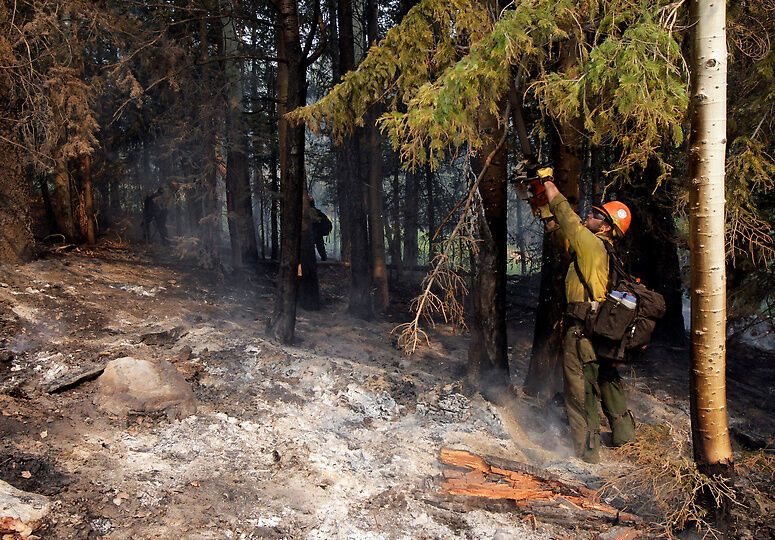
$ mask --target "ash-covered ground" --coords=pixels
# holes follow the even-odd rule
[[[68,539],[225,538],[383,539],[424,538],[506,539],[594,538],[611,525],[584,526],[542,522],[512,506],[441,495],[442,465],[438,459],[441,448],[460,449],[537,466],[570,484],[597,488],[626,465],[605,449],[602,465],[588,465],[571,456],[561,406],[541,408],[516,392],[497,407],[464,387],[467,338],[440,324],[432,333],[432,345],[410,358],[394,348],[390,332],[403,315],[396,312],[384,322],[364,322],[346,315],[346,277],[341,266],[325,265],[319,269],[325,304],[320,312],[299,311],[296,346],[283,346],[267,341],[264,331],[274,295],[270,271],[234,278],[203,272],[155,253],[104,249],[56,255],[25,265],[0,268],[0,349],[5,351],[0,368],[0,429],[4,435],[0,453],[0,477],[18,488],[50,496],[54,506],[40,538]],[[94,381],[52,394],[47,391],[78,374],[124,356],[171,362],[192,386],[198,403],[197,414],[178,420],[156,415],[109,416],[94,408]],[[688,429],[688,403],[679,369],[663,370],[650,366],[626,372],[632,407],[640,422],[665,422]],[[523,378],[532,330],[528,314],[512,318],[513,377],[517,387]],[[766,434],[771,425],[758,420],[773,406],[771,402],[733,420],[751,432],[749,419]],[[629,498],[624,494],[607,501],[628,510]]]

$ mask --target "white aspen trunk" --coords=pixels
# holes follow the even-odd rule
[[[713,472],[731,478],[733,458],[728,427],[725,378],[726,327],[725,226],[725,197],[726,97],[727,57],[725,30],[726,3],[718,0],[692,0],[690,16],[694,32],[691,65],[691,131],[689,141],[688,173],[691,180],[690,197],[691,305],[691,401],[694,456],[700,470]]]

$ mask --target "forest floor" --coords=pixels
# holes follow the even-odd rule
[[[376,539],[411,538],[513,539],[596,538],[616,525],[604,520],[543,520],[508,503],[442,494],[443,468],[438,455],[446,447],[527,464],[571,485],[597,489],[635,467],[611,448],[604,448],[602,464],[592,466],[572,457],[561,405],[540,406],[518,392],[494,405],[463,386],[468,338],[441,324],[431,334],[432,344],[409,358],[394,348],[390,330],[408,316],[399,303],[386,320],[365,323],[346,314],[346,275],[341,265],[320,265],[324,304],[320,312],[298,312],[297,345],[284,347],[266,340],[264,330],[274,294],[271,268],[238,279],[201,271],[160,251],[104,248],[55,253],[25,265],[0,268],[0,396],[0,477],[20,489],[50,496],[54,507],[38,537],[59,539],[236,538]],[[199,404],[196,414],[180,420],[138,414],[120,418],[99,412],[93,405],[95,382],[86,382],[54,395],[47,392],[56,383],[124,356],[172,362],[191,384]],[[655,347],[646,360],[624,370],[631,406],[639,423],[667,425],[685,438],[689,428],[687,351]],[[741,352],[730,361],[729,386],[731,425],[750,445],[773,444],[775,359],[766,352]],[[515,388],[524,377],[531,341],[534,291],[523,283],[512,296],[510,341]],[[773,500],[763,495],[736,536],[762,538],[774,530],[765,515]],[[645,494],[606,491],[602,501],[637,514]],[[652,518],[647,516],[635,529],[648,538]]]

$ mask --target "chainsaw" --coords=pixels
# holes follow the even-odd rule
[[[529,203],[534,214],[538,219],[542,220],[550,231],[555,229],[557,225],[550,208],[544,184],[545,181],[553,180],[553,169],[550,167],[539,167],[533,164],[525,163],[521,170],[514,178],[514,183],[521,198]]]

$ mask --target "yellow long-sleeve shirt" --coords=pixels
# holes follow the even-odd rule
[[[559,225],[559,231],[567,241],[568,248],[575,257],[575,263],[570,264],[565,281],[566,298],[568,303],[595,300],[602,301],[607,294],[609,277],[609,265],[608,254],[603,242],[611,242],[606,236],[593,233],[582,222],[580,217],[573,210],[564,196],[558,194],[551,202],[549,206]],[[577,264],[593,294],[594,298],[590,299],[573,265]]]

